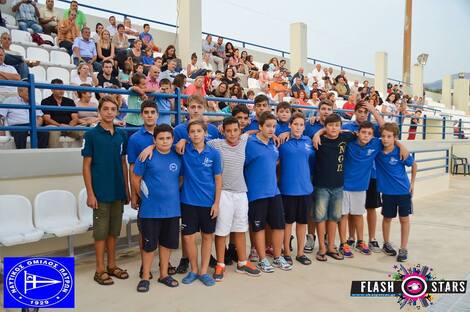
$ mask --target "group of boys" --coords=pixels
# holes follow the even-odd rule
[[[294,112],[288,103],[279,103],[276,108],[277,117],[273,114],[267,97],[259,94],[254,101],[254,117],[244,104],[233,108],[232,117],[225,118],[220,130],[204,121],[205,99],[199,96],[191,96],[187,103],[189,120],[173,128],[166,124],[156,125],[158,109],[153,101],[144,101],[140,107],[144,126],[127,140],[124,131],[113,126],[111,115],[117,114],[118,107],[112,98],[105,96],[99,101],[100,124],[86,133],[82,154],[84,158],[83,173],[88,196],[87,203],[93,210],[93,222],[97,264],[94,280],[103,285],[114,284],[112,278],[127,279],[129,274],[115,264],[115,244],[121,228],[123,204],[131,202],[132,208],[139,209],[138,220],[142,263],[137,291],[148,292],[152,278],[151,269],[155,250],[159,248],[159,282],[172,288],[180,284],[171,276],[176,273],[187,273],[182,282],[189,285],[197,280],[210,287],[225,277],[227,236],[236,252],[236,272],[253,276],[274,272],[274,268],[289,271],[293,265],[291,241],[292,227],[296,223],[297,248],[295,260],[305,266],[312,263],[305,253],[312,252],[316,231],[319,244],[316,260],[327,261],[327,256],[339,260],[353,256],[351,247],[366,255],[381,251],[402,261],[406,261],[412,203],[411,199],[416,172],[416,164],[405,148],[397,141],[398,129],[397,124],[385,123],[370,103],[360,102],[355,109],[355,121],[342,125],[341,117],[333,113],[332,102],[324,101],[318,106],[318,115],[307,119],[301,111]],[[401,225],[401,242],[398,256],[390,241],[391,222],[398,212]],[[376,209],[382,205],[384,243],[381,250],[375,237]],[[178,248],[181,231],[183,256],[177,269],[170,265],[170,251]],[[208,274],[214,233],[215,239],[216,260],[214,274]],[[363,232],[363,215],[367,211],[369,243],[365,243]],[[196,234],[201,233],[201,262],[199,267]],[[245,235],[249,230],[252,249],[247,258]],[[339,249],[334,245],[337,227],[340,235]],[[404,166],[412,166],[411,183]],[[367,121],[370,112],[379,125]],[[108,267],[104,267],[105,248],[108,256]],[[349,224],[349,237],[345,234]]]

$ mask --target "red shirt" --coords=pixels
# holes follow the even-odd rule
[[[343,104],[343,109],[346,110],[354,110],[356,105],[348,101]],[[351,116],[354,114],[351,112],[346,112],[347,115]]]
[[[183,93],[187,95],[192,95],[196,94],[204,97],[205,95],[206,97],[206,92],[204,88],[204,85],[201,89],[197,89],[194,84],[192,84],[186,88]]]

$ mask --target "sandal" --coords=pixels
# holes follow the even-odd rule
[[[100,273],[96,272],[95,271],[94,279],[98,284],[103,285],[110,285],[114,284],[114,281],[106,271]]]
[[[322,254],[322,252],[321,254],[319,250],[316,255],[316,260],[322,262],[328,261],[327,260],[327,258],[325,253]]]
[[[337,260],[344,260],[344,256],[335,248],[335,251],[331,252],[332,251],[328,251],[327,250],[326,255],[331,257]]]
[[[117,267],[111,268],[107,267],[108,274],[111,276],[113,276],[119,279],[128,279],[129,277],[129,275],[126,270],[120,268],[116,266]]]
[[[141,265],[140,269],[139,274],[140,279],[143,279],[143,268]],[[153,275],[151,271],[149,274],[149,278],[150,280],[153,279]]]
[[[137,288],[137,292],[147,292],[149,291],[150,283],[148,280],[142,280],[138,283]]]
[[[163,284],[169,287],[173,288],[179,286],[179,282],[172,277],[173,276],[168,275],[168,276],[162,279],[158,279],[158,282]]]
[[[298,256],[297,255],[296,260],[299,262],[304,265],[309,265],[313,262],[305,255],[301,255],[303,256]]]
[[[169,275],[175,275],[177,272],[177,268],[171,265],[170,261],[168,264],[168,268],[167,273]],[[159,266],[160,268],[160,264],[159,262]]]

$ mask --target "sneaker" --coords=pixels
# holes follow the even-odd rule
[[[341,243],[340,246],[339,250],[342,255],[346,258],[350,258],[354,257],[353,253],[352,253],[350,245],[346,243]]]
[[[224,260],[225,265],[231,265],[233,264],[232,255],[226,247],[225,251]]]
[[[228,248],[228,252],[231,258],[234,262],[238,262],[238,255],[234,244],[229,244]]]
[[[395,250],[391,244],[392,243],[384,243],[383,246],[382,250],[386,255],[391,256],[396,256],[397,254],[396,250]]]
[[[217,260],[211,255],[209,265],[211,268],[215,268],[217,264]]]
[[[257,262],[259,261],[259,257],[257,252],[255,248],[253,246],[250,251],[249,257],[249,261],[252,262]]]
[[[189,272],[182,280],[182,283],[185,284],[190,284],[192,283],[199,278],[199,275],[193,272]]]
[[[189,259],[187,258],[181,258],[178,266],[176,270],[176,272],[180,274],[184,274],[187,273],[189,266]]]
[[[347,241],[347,244],[352,247],[353,245],[354,247],[355,240],[351,238],[350,237]]]
[[[361,253],[365,255],[370,255],[371,253],[371,252],[367,245],[364,241],[358,241],[356,244],[356,250],[357,250]]]
[[[291,270],[293,266],[287,262],[283,256],[282,256],[275,258],[273,261],[273,266],[282,270],[287,271]]]
[[[399,262],[406,262],[408,258],[408,251],[406,249],[402,249],[400,248],[398,253],[397,260]]]
[[[216,265],[215,270],[215,272],[213,274],[213,279],[217,282],[222,281],[224,277],[224,275],[225,267],[219,266],[221,265]]]
[[[237,265],[236,271],[234,272],[247,274],[247,275],[256,277],[261,275],[261,271],[255,267],[252,263],[248,261],[245,265],[241,266]]]
[[[373,240],[369,242],[368,246],[371,251],[375,253],[380,253],[381,251],[381,249],[378,242],[375,240]]]
[[[215,281],[210,275],[206,273],[207,274],[199,275],[198,278],[205,286],[214,286],[216,282]]]
[[[274,268],[271,264],[267,258],[262,259],[264,260],[258,261],[257,267],[263,272],[266,273],[272,273],[274,272]]]
[[[273,248],[272,246],[268,246],[265,250],[266,256],[273,258],[274,257],[274,253]]]
[[[306,242],[304,248],[304,252],[307,253],[312,253],[314,249],[315,239],[315,235],[309,234],[307,234],[306,237]]]

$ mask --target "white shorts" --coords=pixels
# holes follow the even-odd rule
[[[348,215],[346,214],[357,215],[361,215],[365,214],[366,191],[361,191],[357,192],[351,191],[343,191],[342,215]]]
[[[215,236],[226,236],[233,232],[248,232],[248,201],[246,193],[239,193],[223,190],[221,192],[219,211],[216,222]]]

